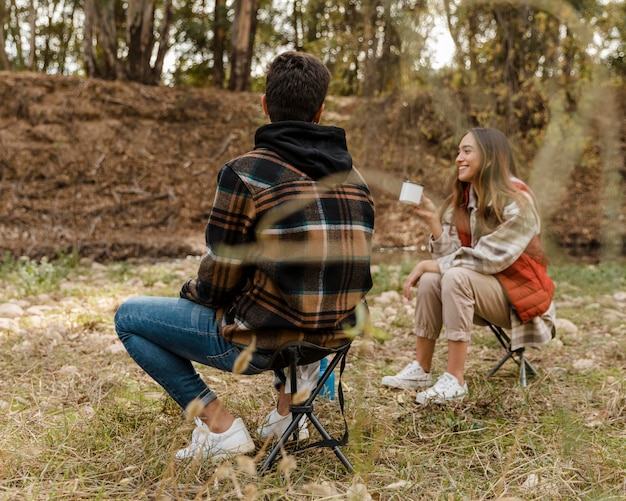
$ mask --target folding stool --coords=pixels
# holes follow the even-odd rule
[[[525,348],[521,347],[515,350],[511,350],[511,342],[510,338],[501,327],[488,323],[487,325],[495,335],[502,346],[506,351],[505,356],[488,372],[487,377],[490,377],[497,372],[500,368],[508,359],[512,359],[520,368],[520,374],[519,378],[521,387],[525,387],[527,384],[527,369],[532,376],[537,376],[538,372],[529,361],[525,358],[524,353]]]
[[[332,356],[324,373],[319,379],[304,403],[291,403],[290,408],[292,415],[292,421],[286,430],[273,447],[267,457],[258,469],[258,473],[262,473],[270,467],[291,435],[297,436],[299,422],[306,416],[322,437],[320,441],[297,448],[290,452],[293,453],[316,447],[327,448],[331,449],[349,472],[354,472],[354,467],[339,448],[348,442],[348,429],[344,411],[344,398],[341,377],[345,367],[347,355],[353,340],[349,340],[344,344],[338,347],[325,347],[302,341],[286,343],[276,353],[271,368],[276,369],[289,368],[289,373],[292,398],[298,391],[296,373],[296,367],[318,361],[327,356]],[[338,440],[334,439],[327,431],[314,413],[314,400],[322,390],[327,380],[339,364],[339,371],[337,395],[345,429],[343,437]]]

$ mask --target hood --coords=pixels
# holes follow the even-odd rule
[[[318,180],[326,176],[343,172],[347,174],[352,170],[352,159],[347,149],[346,138],[344,129],[332,126],[323,126],[311,123],[299,121],[281,121],[260,127],[255,134],[255,149],[267,149],[279,155],[288,163],[313,179]]]

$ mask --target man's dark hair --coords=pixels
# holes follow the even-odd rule
[[[266,87],[265,94],[268,111],[271,122],[290,120],[313,122],[315,115],[324,102],[330,81],[330,73],[320,60],[309,54],[292,51],[279,54],[269,65],[266,77]]]

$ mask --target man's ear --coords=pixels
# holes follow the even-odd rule
[[[324,104],[322,104],[319,109],[316,113],[314,117],[313,122],[314,124],[318,124],[320,122],[322,114],[324,110]]]
[[[266,96],[264,93],[262,96],[262,105],[263,111],[265,115],[268,119],[270,118],[268,109],[267,105]]]

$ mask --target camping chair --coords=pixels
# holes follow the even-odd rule
[[[298,391],[296,373],[296,367],[318,361],[328,356],[332,356],[324,373],[319,379],[304,403],[291,403],[292,421],[286,430],[273,447],[267,457],[258,469],[258,473],[262,473],[271,466],[291,434],[296,436],[300,420],[306,416],[322,437],[320,441],[297,448],[291,451],[293,453],[316,447],[327,448],[331,449],[349,472],[354,472],[354,467],[339,448],[347,443],[348,437],[348,429],[344,411],[344,399],[341,378],[346,362],[346,358],[352,342],[351,338],[344,344],[338,347],[325,347],[302,341],[289,342],[282,346],[276,353],[272,361],[271,368],[276,369],[289,368],[289,373],[291,388],[291,395],[295,395]],[[334,370],[340,364],[338,383],[338,399],[341,412],[344,421],[345,431],[343,437],[338,440],[334,439],[326,430],[314,413],[314,400],[323,389],[326,382]]]
[[[508,359],[512,359],[519,366],[520,372],[519,377],[520,385],[524,388],[527,384],[527,369],[532,376],[537,376],[538,372],[529,361],[525,358],[524,353],[525,348],[523,347],[513,350],[511,348],[511,342],[510,338],[502,328],[493,324],[489,323],[487,325],[494,334],[506,352],[505,356],[488,372],[487,377],[490,377],[497,372]]]

